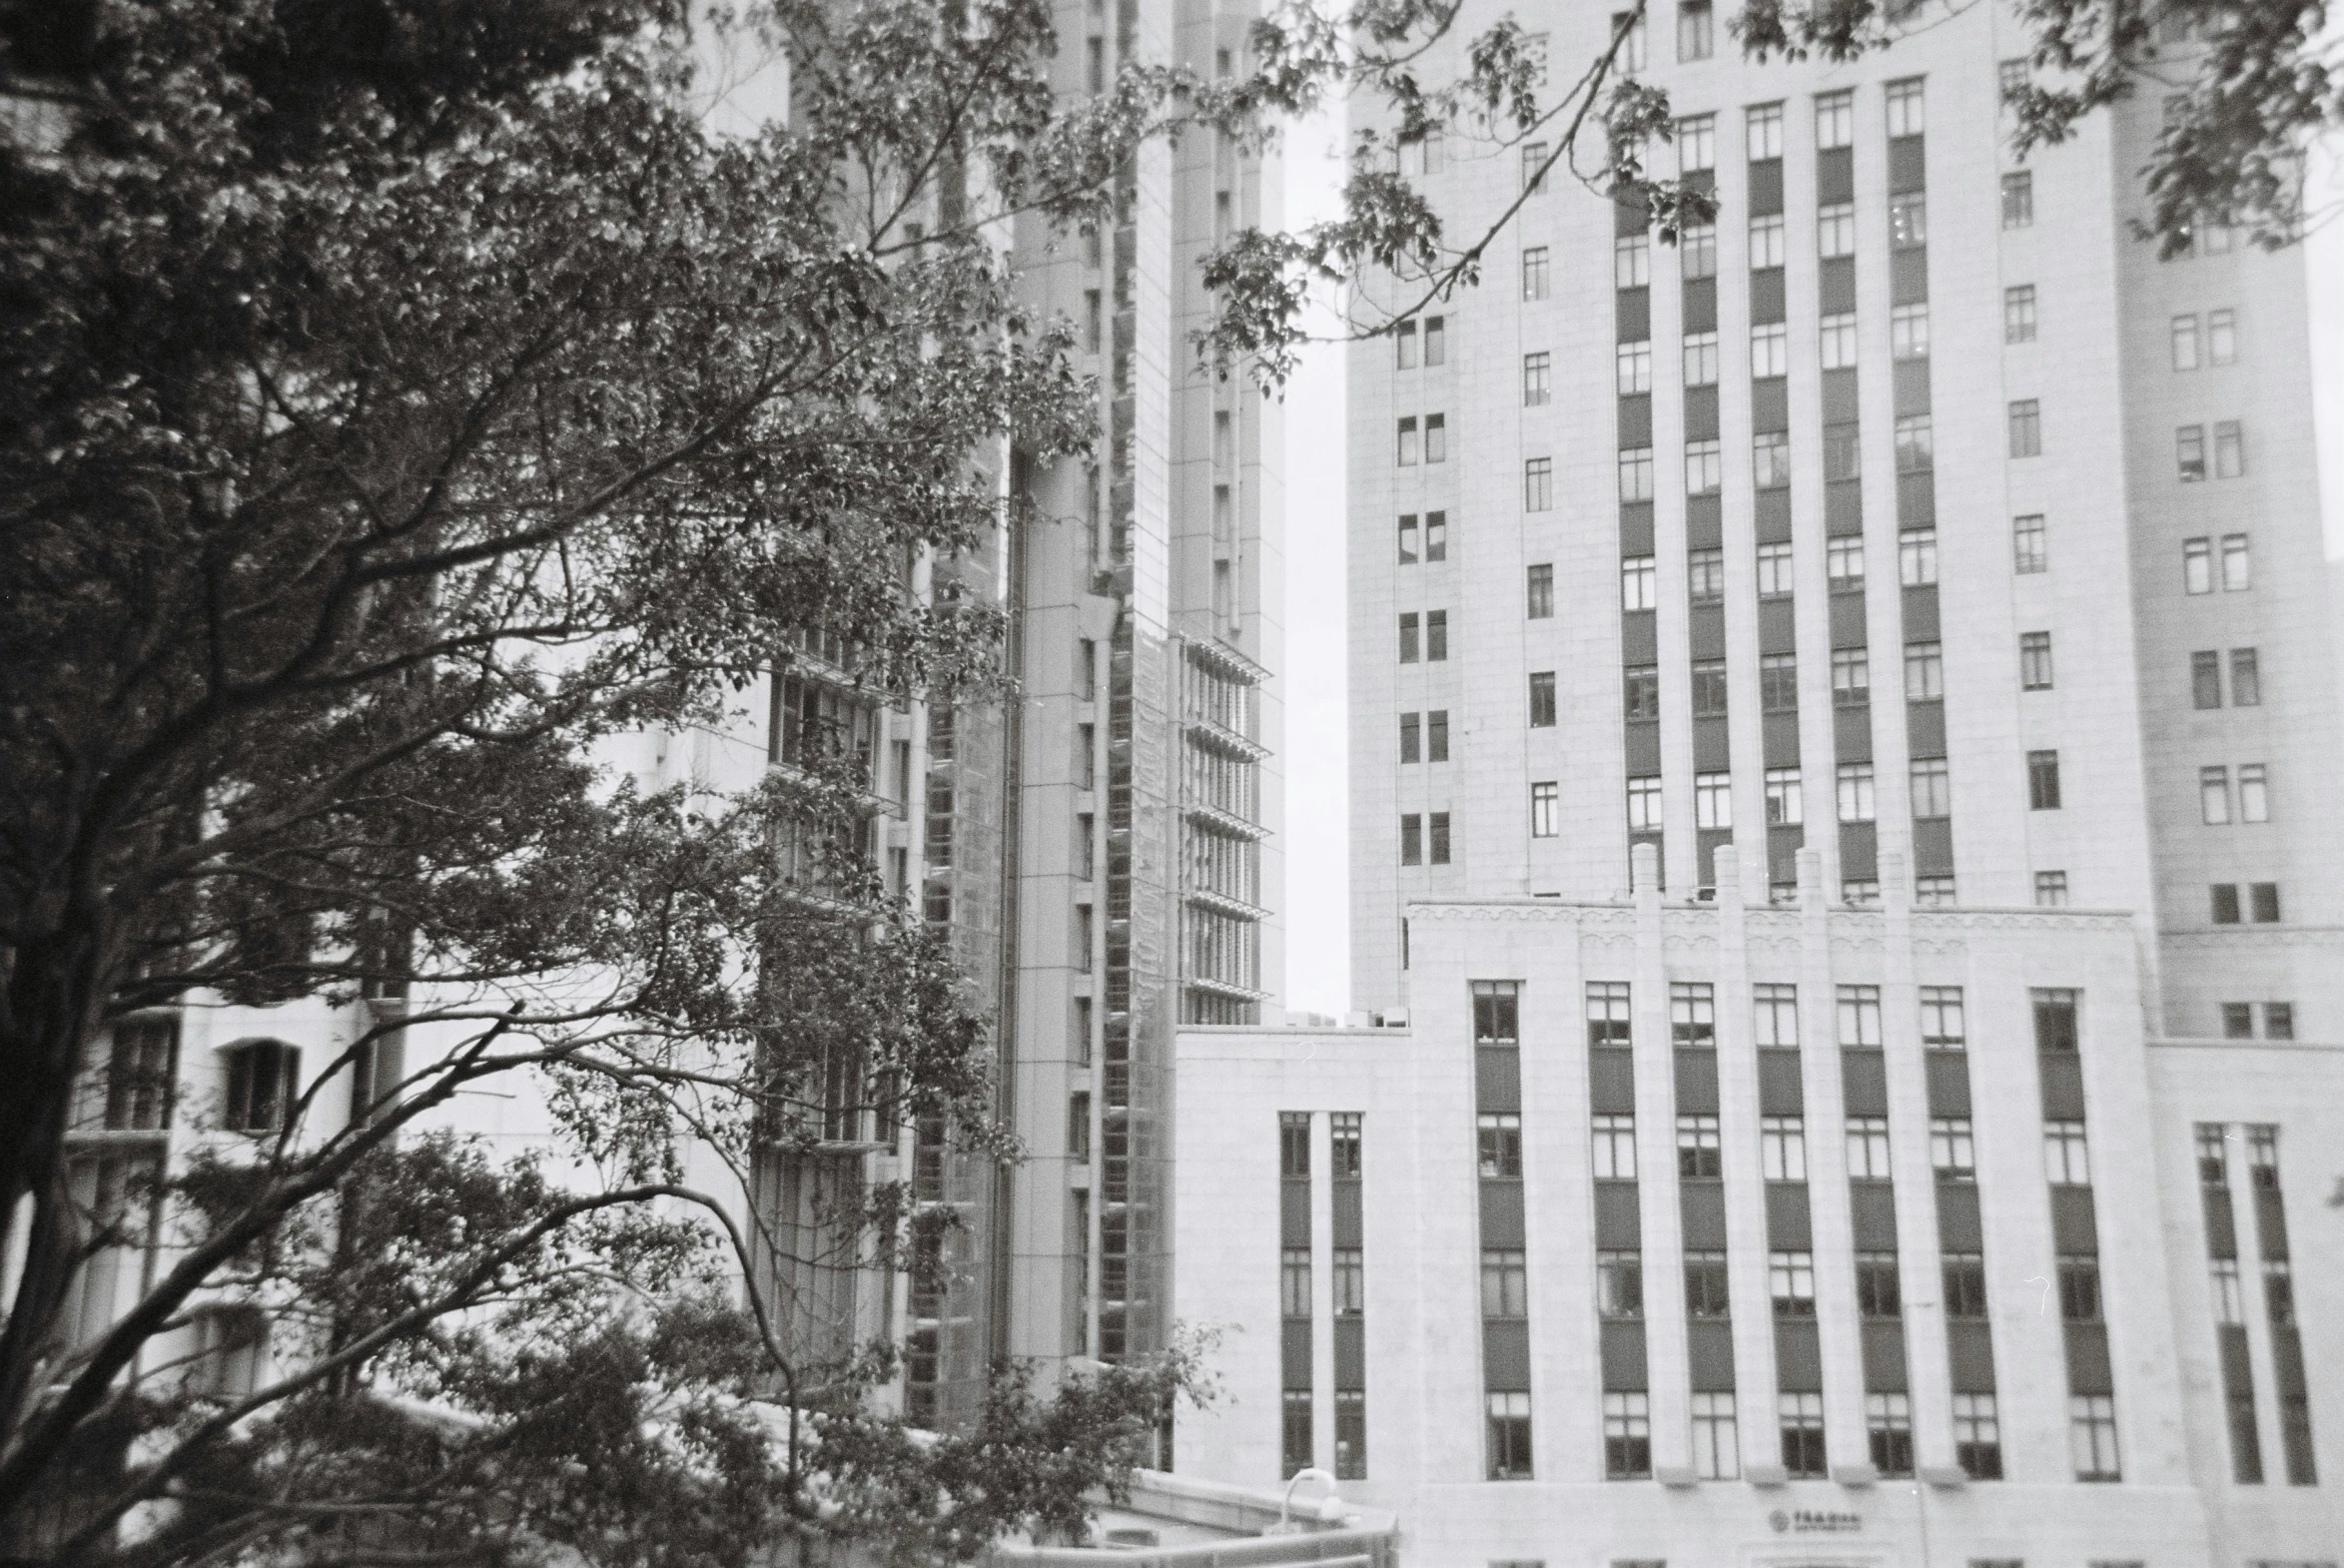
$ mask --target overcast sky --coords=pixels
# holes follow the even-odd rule
[[[1346,486],[1343,350],[1329,346],[1312,350],[1285,394],[1286,456],[1287,660],[1279,678],[1286,701],[1286,885],[1283,909],[1287,934],[1286,1007],[1340,1016],[1349,1009],[1346,690],[1344,584]],[[2331,222],[2309,242],[2315,391],[2328,555],[2344,556],[2344,224]],[[1286,222],[1296,226],[1333,213],[1340,172],[1341,121],[1327,115],[1291,129],[1285,142]],[[2344,175],[2331,156],[2313,179],[2332,207],[2344,206]]]

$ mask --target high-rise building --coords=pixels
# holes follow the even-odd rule
[[[1350,397],[1353,1001],[1380,1029],[1193,1029],[1180,1038],[1177,1312],[1222,1324],[1222,1402],[1181,1422],[1181,1468],[1235,1483],[1320,1465],[1400,1520],[1411,1557],[1479,1563],[2303,1564],[2333,1559],[2344,1395],[2315,1351],[2344,1331],[2334,1238],[2304,1221],[2306,1157],[2344,1139],[2338,829],[2315,801],[2344,744],[2312,458],[2303,266],[2210,222],[2170,261],[2131,232],[2160,105],[2135,100],[2020,164],[1998,99],[2031,45],[2002,7],[1958,8],[1850,65],[1747,63],[1706,5],[1679,0],[1626,49],[1678,118],[1651,166],[1714,191],[1717,217],[1672,245],[1559,165],[1532,189],[1550,147],[1451,139],[1401,159],[1458,244],[1522,203],[1469,288],[1352,352]],[[1546,17],[1552,79],[1568,83],[1610,37],[1604,9]],[[1383,279],[1363,309],[1418,303]],[[1459,38],[1498,19],[1488,4],[1459,14]]]

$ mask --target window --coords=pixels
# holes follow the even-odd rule
[[[2170,325],[2170,344],[2172,368],[2178,372],[2193,371],[2199,368],[2200,360],[2199,321],[2193,313],[2172,317]]]
[[[2213,592],[2213,568],[2212,539],[2203,536],[2183,540],[2184,592],[2193,595]]]
[[[1940,1180],[1966,1182],[1974,1179],[1974,1155],[1971,1122],[1965,1118],[1933,1118],[1931,1125],[1931,1150],[1933,1167]]]
[[[1715,386],[1719,377],[1719,346],[1717,332],[1689,333],[1683,338],[1682,365],[1684,384],[1688,387]]]
[[[2014,458],[2035,456],[2041,453],[2041,425],[2038,399],[2019,399],[2009,402],[2008,410],[2009,455]]]
[[[1798,686],[1795,654],[1764,654],[1760,662],[1762,710],[1771,713],[1796,711],[1798,702]],[[1785,575],[1788,575],[1788,546],[1784,546]]]
[[[1419,558],[1419,518],[1413,514],[1403,514],[1398,519],[1397,528],[1398,550],[1397,558],[1399,564],[1414,564]]]
[[[2022,690],[2045,690],[2053,687],[2051,639],[2048,631],[2021,632],[2019,654]]]
[[[2020,574],[2038,573],[2047,570],[2047,533],[2043,514],[2024,514],[2013,518],[2013,542],[2014,570]]]
[[[1944,692],[1942,643],[1934,642],[1907,644],[1905,650],[1905,694],[1908,701],[1926,701],[1942,699]]]
[[[1641,611],[1655,608],[1657,600],[1657,582],[1655,556],[1644,555],[1623,558],[1621,565],[1621,606],[1624,611]]]
[[[2237,1258],[2211,1259],[2209,1274],[2209,1286],[2215,1322],[2225,1325],[2243,1325],[2245,1318],[2243,1288]]]
[[[1716,232],[1714,224],[1688,224],[1683,230],[1678,247],[1680,275],[1686,282],[1715,277],[1716,272]]]
[[[1879,987],[1870,985],[1845,985],[1838,988],[1837,1005],[1837,1041],[1843,1047],[1880,1048],[1883,1042]]]
[[[1543,143],[1527,143],[1520,148],[1520,184],[1522,190],[1534,195],[1544,195],[1547,189],[1544,177],[1549,154],[1548,144]]]
[[[2193,1130],[2200,1186],[2216,1188],[2227,1188],[2225,1130],[2222,1124],[2197,1124]]]
[[[1779,213],[1752,218],[1749,225],[1748,265],[1754,271],[1783,268],[1786,260],[1786,227],[1783,215]],[[1780,375],[1784,372],[1769,372],[1764,374]]]
[[[1309,1247],[1285,1247],[1281,1252],[1281,1315],[1287,1318],[1307,1318],[1311,1316],[1311,1253]]]
[[[1358,1113],[1332,1113],[1330,1117],[1330,1155],[1331,1175],[1338,1179],[1358,1179],[1362,1173],[1362,1116]]]
[[[2276,1190],[2279,1184],[2276,1148],[2278,1129],[2273,1125],[2251,1124],[2246,1127],[2247,1165],[2251,1185],[2257,1189]]]
[[[1843,90],[1817,95],[1815,102],[1815,139],[1818,150],[1830,150],[1852,146],[1853,136],[1854,104],[1852,91]]]
[[[1722,549],[1695,549],[1688,553],[1688,595],[1693,604],[1710,604],[1720,602],[1724,595],[1725,575]]]
[[[199,1347],[189,1377],[193,1390],[219,1398],[235,1400],[259,1389],[268,1348],[268,1318],[258,1307],[231,1305],[217,1305],[201,1309],[194,1315]]]
[[[1844,823],[1875,821],[1875,786],[1873,765],[1868,762],[1840,764],[1837,769],[1837,796],[1838,820]]]
[[[1711,5],[1705,0],[1680,0],[1677,16],[1677,58],[1682,62],[1706,60],[1711,57],[1714,40],[1714,19]]]
[[[2002,229],[2009,230],[2030,227],[2033,220],[2033,195],[2030,171],[2020,171],[2003,174],[2000,183]]]
[[[2200,768],[2201,821],[2207,825],[2227,825],[2231,819],[2228,768],[2216,766]]]
[[[1946,1252],[1941,1258],[1946,1312],[1950,1318],[1976,1319],[1986,1316],[1986,1300],[1982,1253],[1970,1252]]]
[[[2253,647],[2233,648],[2230,653],[2231,699],[2234,706],[2259,706],[2259,659],[2257,650]]]
[[[2049,908],[2066,907],[2069,901],[2067,876],[2063,870],[2036,871],[2033,878],[2035,906]]]
[[[1788,375],[1788,352],[1787,325],[1780,323],[1755,325],[1751,330],[1751,374],[1753,378],[1774,378]]]
[[[1518,1319],[1526,1316],[1526,1274],[1525,1253],[1518,1249],[1485,1249],[1481,1252],[1481,1308],[1483,1319]]]
[[[1523,401],[1526,406],[1539,406],[1548,404],[1551,399],[1551,354],[1543,352],[1523,356]]]
[[[1785,1392],[1778,1396],[1782,1464],[1792,1478],[1822,1478],[1827,1472],[1823,1400],[1821,1392]]]
[[[1643,1301],[1640,1252],[1631,1250],[1605,1250],[1597,1252],[1596,1269],[1599,1314],[1606,1319],[1637,1319],[1643,1316]]]
[[[2001,1479],[2002,1469],[1998,1435],[1998,1414],[1995,1394],[1988,1393],[1954,1393],[1953,1398],[1953,1422],[1957,1463],[1972,1480]]]
[[[1716,162],[1716,117],[1713,113],[1679,119],[1676,128],[1680,173],[1688,173],[1714,169]]]
[[[2203,426],[2193,424],[2178,427],[2176,431],[2177,476],[2184,482],[2202,481],[2206,476],[2206,464]]]
[[[1427,464],[1444,462],[1446,457],[1445,414],[1430,414],[1425,417],[1424,459]]]
[[[1757,548],[1757,571],[1758,593],[1761,600],[1789,598],[1794,592],[1793,551],[1790,542],[1760,544]]]
[[[1846,1124],[1846,1144],[1849,1176],[1853,1179],[1871,1179],[1886,1180],[1890,1178],[1889,1125],[1886,1117],[1848,1117]]]
[[[1866,1395],[1867,1427],[1871,1462],[1883,1477],[1908,1476],[1913,1473],[1913,1447],[1909,1395],[1901,1393],[1871,1393]]]
[[[2028,285],[2008,288],[2004,291],[2003,321],[2006,346],[2034,342],[2037,336],[2037,304],[2035,286]]]
[[[1424,363],[1428,368],[1445,365],[1445,317],[1431,316],[1424,320]]]
[[[1812,1253],[1804,1250],[1776,1250],[1769,1253],[1769,1279],[1773,1313],[1777,1317],[1813,1317],[1815,1313],[1815,1285]]]
[[[1756,1043],[1762,1048],[1796,1049],[1799,1043],[1799,1033],[1796,986],[1789,984],[1760,984],[1753,988]],[[1787,1118],[1792,1133],[1799,1132],[1799,1118]],[[1804,1170],[1803,1144],[1799,1167]]]
[[[2283,1258],[2269,1258],[2263,1262],[2263,1292],[2267,1315],[2274,1326],[2294,1326],[2296,1322],[2290,1260]]]
[[[1927,245],[1926,195],[1920,191],[1893,194],[1890,200],[1890,234],[1892,249],[1898,251],[1919,250]]]
[[[2251,587],[2251,565],[2248,536],[2242,532],[2223,535],[2221,542],[2221,576],[2223,591],[2241,591]]]
[[[1400,743],[1400,761],[1403,765],[1418,763],[1421,759],[1421,714],[1411,712],[1399,715]]]
[[[1645,1392],[1608,1392],[1603,1395],[1606,1471],[1608,1479],[1644,1478],[1650,1476],[1649,1401]]]
[[[2044,1155],[2046,1179],[2055,1185],[2088,1185],[2089,1181],[2086,1135],[2081,1121],[2047,1121],[2044,1125]]]
[[[1634,1117],[1626,1114],[1599,1114],[1592,1119],[1594,1174],[1598,1179],[1632,1180],[1636,1178],[1636,1154]]]
[[[1720,1151],[1718,1118],[1714,1115],[1679,1115],[1677,1122],[1678,1170],[1681,1179],[1712,1179],[1722,1177],[1722,1156]]]
[[[1530,785],[1530,834],[1534,839],[1556,837],[1559,831],[1558,818],[1558,781],[1539,781]]]
[[[1444,511],[1431,511],[1424,515],[1424,559],[1428,562],[1445,561],[1446,547],[1446,516]]]
[[[1619,70],[1631,75],[1645,71],[1647,64],[1647,31],[1644,15],[1640,12],[1622,12],[1612,16],[1613,36],[1619,38],[1624,27],[1626,35],[1619,44],[1615,62]],[[1517,1565],[1511,1568],[1530,1568],[1530,1565]]]
[[[2071,1456],[2077,1481],[2112,1482],[2121,1479],[2112,1394],[2074,1395],[2069,1399]]]
[[[1950,774],[1946,758],[1915,759],[1910,766],[1910,780],[1913,816],[1917,819],[1943,819],[1951,816]]]
[[[1433,762],[1443,762],[1449,760],[1448,728],[1448,710],[1431,710],[1425,714],[1425,744],[1426,760]]]
[[[1860,426],[1854,420],[1827,424],[1824,428],[1824,468],[1827,481],[1851,480],[1861,476],[1861,455]]]
[[[1412,319],[1399,322],[1394,331],[1396,356],[1395,363],[1398,370],[1409,370],[1415,368],[1418,362],[1418,324]]]
[[[2206,318],[2206,342],[2208,363],[2213,366],[2224,367],[2234,364],[2236,355],[2235,313],[2227,309],[2209,312]]]
[[[1762,1170],[1767,1180],[1805,1181],[1807,1173],[1803,1118],[1798,1116],[1768,1116],[1762,1118],[1761,1137]],[[1795,1045],[1795,1023],[1790,1041]]]
[[[1404,416],[1397,420],[1397,446],[1396,461],[1399,466],[1409,466],[1418,464],[1421,449],[1417,416]]]
[[[1526,511],[1537,512],[1550,510],[1552,506],[1552,462],[1550,458],[1538,457],[1524,460],[1524,507]]]
[[[178,1031],[175,1019],[149,1017],[122,1020],[111,1026],[102,1081],[87,1085],[88,1101],[76,1106],[73,1125],[77,1130],[97,1128],[117,1132],[155,1132],[169,1127],[175,1095]]]
[[[1521,255],[1522,299],[1527,302],[1546,300],[1549,296],[1549,249],[1542,246],[1526,248]]]
[[[1853,202],[1824,204],[1818,208],[1818,252],[1822,259],[1833,259],[1852,256],[1855,248],[1855,215]]]
[[[1478,1170],[1482,1179],[1520,1179],[1522,1174],[1520,1117],[1515,1114],[1483,1114],[1478,1117]]]
[[[1866,570],[1863,540],[1860,535],[1845,535],[1832,538],[1827,543],[1827,575],[1832,591],[1839,592],[1862,590],[1865,582]]]
[[[1934,467],[1934,427],[1931,414],[1902,415],[1895,420],[1894,433],[1897,468],[1900,473],[1930,472]]]
[[[2061,799],[2058,754],[2055,750],[2039,750],[2027,752],[2027,769],[2030,810],[2060,810]]]
[[[1740,1476],[1735,1397],[1731,1392],[1694,1392],[1692,1396],[1692,1419],[1695,1471],[1701,1479],[1730,1480]]]
[[[301,1051],[280,1041],[262,1040],[233,1045],[225,1051],[227,1084],[223,1126],[233,1131],[256,1134],[275,1134],[287,1130],[299,1099]]]
[[[1647,393],[1651,391],[1651,345],[1648,339],[1619,344],[1615,350],[1617,392],[1623,396]]]
[[[1823,316],[1819,323],[1819,347],[1823,370],[1850,369],[1855,367],[1857,347],[1856,320],[1854,313],[1840,313]]]
[[[1730,1301],[1726,1253],[1718,1250],[1688,1250],[1684,1255],[1684,1267],[1687,1316],[1695,1318],[1724,1318],[1730,1316]]]
[[[1475,1046],[1513,1046],[1518,1044],[1519,984],[1512,981],[1474,981],[1472,987]]]
[[[1403,866],[1414,866],[1422,864],[1422,820],[1420,814],[1411,813],[1401,816],[1400,847],[1400,861]]]
[[[2265,764],[2241,764],[2238,769],[2238,792],[2239,820],[2244,823],[2258,824],[2269,821],[2269,807],[2267,773]]]
[[[1447,657],[1447,613],[1444,609],[1425,612],[1425,657],[1427,661],[1445,661]]]
[[[1428,818],[1428,863],[1434,865],[1445,865],[1451,863],[1450,816],[1449,812],[1432,812]]]
[[[1335,1450],[1335,1471],[1337,1479],[1364,1479],[1366,1475],[1366,1429],[1364,1415],[1364,1390],[1339,1388],[1334,1391]]]
[[[1657,776],[1631,777],[1627,782],[1627,801],[1628,825],[1631,832],[1658,832],[1663,826],[1663,811],[1661,781]]]
[[[1902,361],[1926,359],[1930,353],[1929,313],[1926,303],[1894,307],[1892,311],[1892,349],[1894,359]]]
[[[1620,236],[1615,239],[1615,287],[1622,289],[1648,286],[1650,279],[1650,239],[1648,234],[1640,231],[1633,234]]]
[[[1832,656],[1832,676],[1835,707],[1843,708],[1865,707],[1869,704],[1870,687],[1868,650],[1860,647],[1835,649]]]
[[[1772,490],[1787,487],[1791,479],[1791,451],[1788,432],[1769,431],[1753,434],[1753,485],[1757,490]]]
[[[1800,768],[1794,766],[1767,769],[1763,774],[1768,826],[1797,826],[1803,823],[1803,791]]]
[[[2002,60],[1997,65],[1997,83],[1999,99],[2006,105],[2020,99],[2028,86],[2029,68],[2027,60],[2021,57]]]
[[[2277,883],[2258,882],[2250,885],[2250,907],[2252,920],[2257,923],[2277,923],[2280,919],[2279,897]]]
[[[1488,1477],[1493,1480],[1526,1479],[1532,1477],[1530,1395],[1526,1392],[1489,1392],[1485,1396]]]
[[[1924,82],[1918,78],[1887,83],[1885,91],[1887,133],[1891,138],[1922,135],[1925,129],[1924,104]]]
[[[2234,478],[2243,474],[2243,451],[2241,425],[2236,421],[2219,421],[2214,427],[2215,477]]]
[[[2211,922],[2215,924],[2238,924],[2241,920],[2241,906],[2237,885],[2227,883],[2210,885]]]
[[[1551,563],[1538,563],[1528,566],[1526,574],[1526,618],[1535,619],[1553,617],[1553,568]]]
[[[1420,618],[1417,612],[1403,612],[1398,615],[1399,663],[1416,663],[1420,655],[1419,629]]]
[[[1922,1036],[1925,1048],[1935,1050],[1965,1050],[1965,1014],[1963,993],[1960,987],[1925,987],[1920,990]]]
[[[1649,665],[1629,667],[1624,671],[1625,705],[1625,718],[1632,721],[1658,720],[1660,713],[1658,667]]]
[[[1705,830],[1728,830],[1733,826],[1731,780],[1729,772],[1699,772],[1695,776],[1696,827]]]
[[[1691,667],[1693,709],[1695,717],[1722,717],[1728,712],[1728,684],[1726,660],[1695,660]]]
[[[1746,156],[1749,161],[1756,162],[1783,157],[1783,105],[1779,103],[1752,106],[1746,109]]]

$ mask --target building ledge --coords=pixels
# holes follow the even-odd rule
[[[1189,718],[1184,721],[1184,730],[1190,742],[1201,742],[1208,749],[1217,750],[1238,760],[1257,763],[1266,760],[1270,754],[1266,748],[1217,722],[1205,719]]]
[[[1192,820],[1224,835],[1256,842],[1269,836],[1266,828],[1218,807],[1199,802],[1188,802],[1183,807],[1184,814]]]
[[[1211,978],[1195,976],[1182,976],[1180,983],[1187,988],[1239,1001],[1258,1002],[1269,1000],[1270,993]]]
[[[1269,912],[1264,908],[1237,898],[1204,888],[1183,889],[1183,897],[1186,901],[1228,916],[1258,923],[1266,919]]]

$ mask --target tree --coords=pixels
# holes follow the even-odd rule
[[[1006,445],[1046,462],[1088,446],[1093,391],[1069,370],[1065,326],[1028,319],[987,230],[1010,213],[1073,224],[1107,212],[1110,175],[1180,88],[1161,72],[1066,112],[1047,88],[1048,11],[1026,0],[963,4],[776,5],[736,28],[667,0],[170,0],[5,15],[10,68],[58,106],[54,139],[0,147],[6,433],[0,445],[0,1138],[6,1213],[30,1212],[24,1263],[0,1338],[0,1523],[86,1559],[132,1509],[167,1500],[136,1552],[159,1562],[236,1555],[501,1557],[534,1540],[645,1560],[737,1561],[757,1540],[677,1524],[686,1503],[816,1536],[918,1530],[962,1553],[1017,1522],[1065,1527],[1085,1488],[1114,1481],[1184,1369],[1123,1369],[1045,1400],[1005,1380],[981,1437],[1001,1447],[990,1491],[956,1443],[917,1444],[860,1404],[885,1355],[806,1357],[754,1291],[744,1317],[711,1294],[712,1241],[750,1276],[787,1238],[747,1232],[681,1176],[687,1144],[745,1174],[758,1149],[810,1147],[834,1114],[939,1120],[982,1157],[1015,1153],[991,1118],[984,1038],[940,937],[886,897],[861,849],[870,780],[847,734],[812,736],[795,770],[737,790],[639,788],[609,751],[627,733],[729,721],[760,677],[816,633],[876,699],[982,693],[998,680],[996,617],[951,592],[952,564],[1005,520],[996,476]],[[246,1069],[235,1154],[83,1186],[66,1151],[76,1076],[116,1024],[193,997],[257,1005],[316,995],[369,1006],[371,1022],[297,1099],[264,1062]],[[572,1169],[502,1168],[421,1129],[460,1092],[524,1074],[545,1084]],[[722,27],[790,56],[794,120],[723,140],[689,112],[693,45]],[[151,1201],[170,1217],[169,1262],[129,1314],[80,1344],[58,1333],[73,1279]],[[275,1310],[289,1355],[249,1393],[214,1379],[253,1304]],[[840,1228],[924,1268],[934,1258],[884,1189]],[[151,1356],[202,1322],[222,1340],[205,1364],[156,1370]],[[325,1083],[364,1086],[347,1122],[319,1098]],[[908,592],[912,560],[939,561],[939,593]],[[71,1518],[33,1516],[76,1478]],[[1071,1457],[1017,1447],[1080,1434]]]

